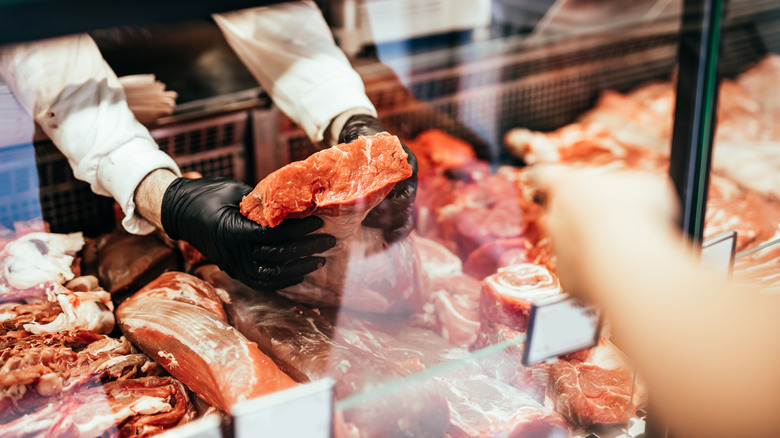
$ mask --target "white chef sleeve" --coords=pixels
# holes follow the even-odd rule
[[[124,92],[115,74],[104,60],[93,40],[87,35],[75,35],[29,43],[14,44],[0,47],[0,74],[21,104],[32,116],[62,153],[67,157],[76,178],[88,182],[95,193],[113,197],[123,209],[125,216],[122,224],[129,233],[144,234],[151,232],[155,227],[135,213],[134,194],[136,188],[144,177],[154,169],[167,168],[180,175],[178,167],[170,157],[159,149],[147,129],[136,120],[126,103]]]
[[[329,28],[317,6],[312,1],[300,1],[242,10],[213,16],[229,44],[281,111],[301,126],[312,141],[320,142],[331,120],[343,112],[355,108],[366,108],[366,112],[376,116],[376,110],[366,95],[361,77],[354,71],[344,53],[336,46]]]

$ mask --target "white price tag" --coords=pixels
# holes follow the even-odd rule
[[[600,322],[600,311],[596,308],[562,294],[562,295],[539,301],[533,304],[530,315],[523,358],[523,364],[528,365],[544,361],[550,358],[578,351],[596,345],[598,341]]]
[[[722,272],[730,276],[732,270],[735,256],[737,234],[734,230],[717,236],[707,240],[702,243],[701,254],[701,263],[705,266]]]
[[[261,436],[265,438],[288,437],[329,438],[332,433],[333,401],[333,387],[334,381],[330,379],[323,379],[233,405],[230,413],[233,418],[234,438],[245,438]]]

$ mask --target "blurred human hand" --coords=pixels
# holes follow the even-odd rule
[[[609,251],[624,253],[623,245],[630,244],[639,249],[653,247],[647,242],[671,240],[672,245],[680,245],[681,239],[675,240],[675,220],[677,216],[678,202],[669,180],[661,175],[632,171],[606,171],[602,169],[585,169],[559,165],[537,165],[530,169],[531,180],[537,188],[547,212],[542,223],[551,239],[557,259],[558,273],[568,292],[587,300],[599,301],[598,297],[592,295],[600,289],[593,287],[593,276],[599,275],[588,261],[603,256]],[[640,259],[631,263],[641,263]]]

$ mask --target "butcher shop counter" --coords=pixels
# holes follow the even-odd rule
[[[17,222],[3,242],[3,367],[7,374],[2,430],[5,435],[150,435],[174,428],[170,433],[220,433],[224,426],[241,436],[246,427],[278,429],[279,403],[264,404],[263,398],[288,396],[301,404],[309,386],[327,389],[316,394],[323,423],[306,423],[338,436],[576,436],[598,431],[604,435],[642,426],[637,417],[644,393],[624,355],[604,336],[595,347],[572,352],[563,358],[524,365],[524,343],[533,302],[562,295],[555,271],[555,259],[539,222],[542,207],[534,201],[533,188],[523,169],[504,165],[495,172],[465,142],[440,130],[427,130],[407,142],[420,161],[416,231],[404,240],[389,245],[376,230],[361,226],[357,216],[347,252],[326,254],[327,264],[300,285],[274,292],[253,290],[226,275],[185,242],[172,241],[161,235],[131,236],[118,230],[85,240],[81,233],[52,234],[41,221]],[[381,134],[371,148],[401,148],[396,138]],[[337,295],[317,295],[321,273]],[[365,151],[359,148],[350,153],[365,158]],[[588,391],[600,387],[596,398]]]
[[[370,236],[358,241],[346,275],[361,286],[342,289],[338,305],[301,302],[295,295],[251,290],[203,259],[190,245],[160,235],[130,236],[114,228],[113,210],[67,209],[66,203],[81,203],[80,197],[61,198],[43,216],[60,216],[57,229],[76,232],[52,234],[41,220],[15,221],[0,232],[2,262],[0,435],[7,436],[146,436],[163,433],[173,436],[249,436],[261,431],[278,431],[279,436],[461,436],[637,437],[644,431],[645,386],[605,328],[596,346],[540,362],[523,364],[532,304],[563,295],[550,242],[540,222],[544,210],[523,165],[547,161],[602,168],[616,167],[666,173],[672,122],[677,27],[663,21],[619,34],[603,33],[531,43],[511,37],[390,59],[383,69],[368,63],[358,66],[385,125],[412,149],[420,162],[414,233],[400,244],[369,246]],[[756,21],[734,20],[725,35],[720,109],[705,236],[712,239],[735,230],[733,278],[778,289],[778,211],[776,141],[772,122],[777,106],[772,98],[779,76],[772,29],[778,15],[771,11]],[[285,149],[276,167],[312,154],[300,132],[273,110],[259,105],[196,121],[199,126],[161,126],[156,139],[166,151],[197,151],[174,159],[207,176],[223,174],[256,183],[266,171],[242,172],[246,150]],[[25,180],[10,167],[11,159],[0,162],[11,190],[0,193],[0,208],[11,206],[16,189],[37,193],[36,174]],[[52,166],[46,148],[37,148],[42,202],[47,190],[67,182]],[[29,151],[4,148],[3,155],[28,164],[37,157]],[[91,226],[87,216],[98,216],[108,229]],[[275,132],[259,143],[259,126]],[[385,78],[389,64],[398,77]],[[226,161],[214,154],[228,151]]]

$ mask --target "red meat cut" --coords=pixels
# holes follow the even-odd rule
[[[116,314],[120,327],[127,337],[144,352],[156,360],[171,374],[210,404],[227,412],[234,403],[293,386],[295,382],[280,369],[250,341],[228,324],[222,305],[214,288],[206,282],[190,275],[178,272],[169,272],[162,275],[128,299],[117,309]]]
[[[407,312],[420,288],[419,263],[410,240],[405,240],[389,245],[384,241],[380,230],[360,225],[369,211],[381,202],[397,183],[412,176],[412,170],[407,161],[408,157],[397,137],[384,133],[378,135],[361,137],[349,144],[341,144],[317,153],[302,161],[292,163],[274,172],[261,181],[249,195],[245,196],[241,204],[241,213],[263,226],[276,226],[285,219],[317,215],[323,219],[324,225],[318,232],[331,235],[337,239],[337,245],[321,255],[326,258],[325,267],[305,276],[302,283],[279,291],[281,295],[299,302],[321,306],[338,306],[344,296],[343,304],[355,310],[374,312]]]
[[[276,226],[286,218],[305,217],[312,214],[334,216],[361,214],[376,206],[390,191],[394,184],[412,176],[412,168],[407,162],[407,155],[397,137],[382,133],[374,136],[363,136],[348,144],[341,144],[314,154],[307,159],[289,164],[267,176],[241,201],[241,214],[263,226]]]
[[[552,296],[561,293],[561,287],[556,276],[543,266],[530,264],[519,264],[499,269],[497,273],[483,279],[480,300],[480,321],[483,326],[494,326],[498,324],[503,324],[514,330],[522,332],[526,331],[531,308],[534,301]]]
[[[593,364],[582,363],[575,361],[569,362],[561,360],[551,366],[550,375],[551,380],[549,389],[555,402],[556,410],[569,419],[572,423],[586,426],[594,424],[613,424],[627,421],[632,409],[632,375],[627,369],[605,369]]]

